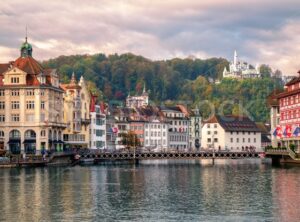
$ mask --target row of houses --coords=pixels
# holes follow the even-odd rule
[[[0,150],[5,150],[15,154],[25,153],[32,154],[45,150],[61,151],[68,149],[122,149],[126,147],[123,140],[123,135],[130,132],[136,135],[141,147],[151,150],[162,149],[191,150],[205,148],[210,148],[224,150],[248,150],[261,148],[261,131],[255,122],[246,117],[222,116],[213,116],[206,121],[202,121],[198,107],[191,110],[182,105],[166,106],[150,106],[148,94],[145,85],[141,96],[127,96],[125,106],[109,106],[102,102],[98,103],[96,96],[92,95],[84,78],[80,77],[78,82],[74,72],[69,83],[60,84],[59,75],[55,69],[46,69],[32,57],[32,46],[28,43],[27,38],[21,47],[20,57],[13,61],[0,65]]]

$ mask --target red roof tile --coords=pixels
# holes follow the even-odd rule
[[[33,57],[29,56],[25,57],[20,57],[14,62],[14,66],[15,66],[20,69],[24,71],[28,74],[41,74],[39,73],[43,72],[43,68]]]

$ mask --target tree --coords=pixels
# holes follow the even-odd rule
[[[135,148],[141,146],[141,143],[137,135],[137,133],[136,135],[133,131],[129,131],[126,133],[121,133],[122,143],[127,149],[137,149]]]
[[[262,64],[259,68],[259,70],[263,78],[267,78],[271,77],[272,73],[272,69],[268,66],[270,65]]]

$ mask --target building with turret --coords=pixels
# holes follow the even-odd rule
[[[247,78],[260,78],[261,76],[258,64],[254,69],[249,63],[241,61],[238,58],[237,52],[235,50],[234,55],[234,60],[229,65],[229,71],[225,66],[223,73],[223,78],[242,78],[240,79]]]
[[[146,106],[149,104],[149,96],[146,90],[145,83],[144,86],[142,94],[139,96],[132,96],[128,95],[128,97],[126,99],[126,107],[131,108],[137,108],[141,107]]]
[[[0,149],[5,150],[13,154],[34,154],[38,153],[42,150],[63,150],[62,133],[66,126],[63,122],[63,91],[59,85],[59,76],[55,69],[46,69],[32,57],[33,50],[32,45],[28,42],[26,37],[25,42],[21,45],[20,57],[14,61],[6,64],[0,64]]]

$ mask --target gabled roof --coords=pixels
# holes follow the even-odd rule
[[[300,71],[298,71],[299,76],[297,78],[296,76],[291,80],[287,83],[286,82],[286,86],[289,86],[300,82]]]
[[[244,116],[238,116],[230,115],[224,116],[214,115],[212,118],[205,122],[206,123],[219,123],[224,130],[226,131],[245,132],[249,131],[250,132],[260,132],[260,130],[257,126],[254,121],[250,120],[248,117]]]

